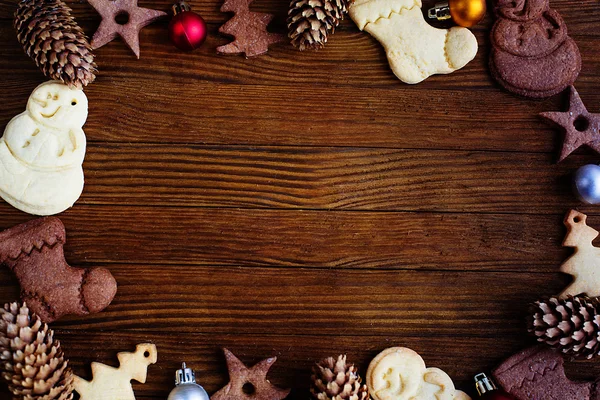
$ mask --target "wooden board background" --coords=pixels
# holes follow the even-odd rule
[[[116,351],[132,350],[137,342],[157,343],[160,363],[150,367],[147,385],[134,384],[138,399],[164,399],[172,387],[173,372],[184,359],[197,371],[199,381],[211,394],[228,381],[220,347],[227,346],[249,364],[276,354],[279,358],[269,377],[277,385],[294,388],[290,399],[306,398],[311,364],[322,357],[345,353],[364,370],[373,356],[390,345],[408,346],[420,352],[428,364],[448,371],[460,387],[472,394],[472,375],[492,368],[504,358],[534,342],[525,334],[524,319],[529,301],[559,292],[569,279],[556,271],[570,250],[561,248],[563,215],[573,206],[590,215],[590,225],[600,227],[600,209],[580,206],[570,192],[570,174],[581,165],[599,160],[588,151],[580,151],[558,166],[555,162],[561,135],[540,121],[538,112],[564,108],[564,95],[541,101],[522,100],[501,90],[490,79],[487,67],[489,17],[474,29],[481,47],[477,58],[461,71],[410,87],[393,78],[379,43],[346,20],[323,51],[299,53],[286,44],[275,45],[267,55],[253,59],[217,56],[214,48],[228,41],[216,32],[229,15],[219,13],[219,0],[194,0],[191,5],[209,22],[210,37],[202,48],[190,54],[177,51],[167,42],[167,20],[143,29],[139,62],[118,39],[96,52],[101,75],[86,91],[91,106],[85,130],[89,143],[85,164],[86,188],[77,206],[60,216],[68,229],[67,259],[74,266],[108,266],[119,282],[118,296],[106,312],[86,318],[67,318],[53,325],[77,373],[89,377],[88,363],[95,360],[114,365]],[[19,47],[11,24],[15,0],[0,0],[0,127],[24,109],[29,93],[45,79]],[[591,111],[600,112],[600,10],[597,0],[552,0],[582,52],[583,69],[576,86]],[[276,14],[273,30],[283,32],[287,0],[256,0],[252,9]],[[89,4],[68,1],[86,32],[91,35],[100,21]],[[567,368],[572,378],[595,378],[600,372],[600,361],[570,363]],[[0,302],[17,298],[18,284],[5,268],[0,270]],[[33,218],[0,203],[0,228],[6,228]],[[169,0],[145,0],[141,6],[168,10]]]

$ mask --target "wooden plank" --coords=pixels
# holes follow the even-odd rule
[[[320,209],[380,210],[385,211],[420,211],[559,214],[580,204],[571,193],[570,176],[573,170],[588,162],[594,162],[594,156],[572,156],[560,165],[553,165],[554,155],[518,153],[344,148],[264,147],[224,147],[179,145],[107,144],[93,143],[88,149],[85,165],[86,187],[80,204],[120,204],[124,202],[131,205]]]
[[[432,338],[416,333],[412,336],[392,335],[388,337],[370,336],[355,337],[343,334],[341,326],[339,334],[324,336],[301,335],[295,336],[261,335],[236,335],[222,334],[214,335],[141,332],[95,331],[81,332],[57,331],[56,336],[62,343],[76,372],[91,380],[88,364],[93,360],[116,366],[116,353],[120,351],[131,351],[140,342],[151,342],[157,344],[159,364],[149,367],[147,384],[134,384],[137,399],[165,399],[173,385],[174,372],[184,360],[196,370],[198,382],[211,394],[227,383],[228,379],[227,371],[220,347],[227,347],[249,365],[271,356],[277,356],[278,360],[268,376],[273,384],[293,389],[290,400],[305,399],[308,392],[310,372],[313,363],[324,357],[347,353],[349,361],[357,363],[360,372],[364,375],[369,362],[379,351],[391,346],[407,346],[420,353],[428,365],[442,368],[453,378],[457,386],[473,395],[472,378],[477,373],[490,370],[505,358],[531,344],[526,338],[451,336]],[[600,373],[600,364],[593,361],[567,362],[568,375],[574,379],[592,379]]]
[[[565,231],[562,223],[563,215],[458,214],[397,212],[347,212],[268,210],[208,209],[167,207],[112,206],[108,207],[79,205],[60,216],[68,228],[69,259],[75,265],[88,262],[109,263],[117,262],[143,264],[262,266],[290,266],[340,268],[423,269],[488,271],[555,272],[569,252],[560,246]],[[31,219],[2,203],[0,207],[0,218],[2,229]],[[588,219],[591,226],[600,225],[596,217]]]
[[[102,57],[106,62],[97,83],[85,90],[90,100],[90,115],[85,129],[90,141],[259,145],[352,146],[427,149],[448,149],[538,152],[556,152],[561,136],[537,117],[538,112],[563,109],[564,98],[560,96],[544,101],[518,100],[491,83],[483,53],[466,70],[447,76],[434,77],[418,86],[403,85],[393,77],[380,50],[358,51],[346,44],[338,54],[334,44],[331,52],[305,53],[293,63],[284,61],[296,53],[274,54],[248,61],[241,58],[219,57],[205,50],[173,59],[168,43],[157,44],[164,49],[149,52],[140,61],[133,59],[124,46],[115,43]],[[5,88],[3,106],[0,110],[0,126],[5,126],[12,117],[23,111],[28,97],[34,87],[45,79],[32,63],[22,52],[15,40],[0,43],[0,53],[15,55],[0,58],[0,67],[5,73],[0,76],[0,83]],[[592,77],[600,67],[594,60],[586,60],[578,85],[582,96],[592,112],[600,110],[594,105],[600,103],[600,82]],[[584,57],[600,52],[600,41],[583,41]],[[10,29],[0,29],[0,36],[11,36]],[[458,96],[453,89],[466,88]],[[160,38],[151,41],[161,43]]]
[[[426,271],[412,271],[299,269],[204,267],[162,264],[152,265],[111,264],[109,268],[120,285],[115,300],[105,312],[80,318],[71,316],[55,323],[55,327],[71,331],[79,330],[144,331],[149,330],[173,333],[181,332],[236,335],[301,333],[305,335],[337,335],[343,326],[343,335],[370,336],[411,336],[418,332],[432,338],[461,335],[490,337],[517,336],[523,332],[523,324],[528,304],[542,297],[559,293],[566,285],[568,278],[557,273],[521,273]],[[0,303],[14,301],[19,295],[18,286],[6,268],[0,271]]]
[[[165,23],[152,25],[144,29],[140,37],[141,45],[141,60],[136,59],[126,45],[117,40],[96,51],[102,81],[116,81],[123,85],[138,79],[152,82],[138,88],[137,93],[148,87],[160,93],[174,90],[170,83],[182,83],[193,84],[201,80],[223,83],[274,85],[290,85],[297,89],[311,87],[319,105],[324,97],[319,90],[324,85],[333,85],[345,87],[377,87],[418,90],[443,89],[447,90],[492,88],[501,91],[489,76],[487,55],[485,51],[480,51],[474,60],[460,71],[452,74],[432,77],[419,85],[411,86],[403,84],[391,72],[383,49],[372,37],[357,30],[341,30],[322,52],[299,52],[287,44],[278,44],[266,55],[248,60],[241,56],[218,56],[215,51],[216,47],[229,41],[224,38],[211,34],[201,49],[191,53],[182,53],[169,42]],[[0,44],[0,53],[16,55],[12,57],[0,59],[0,69],[9,72],[12,83],[29,84],[40,75],[35,66],[23,52],[16,38],[11,23],[0,24],[0,35],[8,38]],[[600,68],[600,63],[593,55],[600,51],[600,44],[582,32],[570,32],[581,49],[584,67],[579,83],[599,85],[592,74]],[[487,40],[487,31],[482,28],[475,32],[480,43],[484,44]],[[335,94],[328,91],[323,91],[326,99]]]
[[[569,31],[586,33],[592,35],[596,33],[597,2],[593,0],[553,0],[551,6],[560,13],[566,21]],[[252,11],[270,13],[275,16],[272,26],[274,30],[284,31],[289,2],[275,0],[255,0],[251,7]],[[209,24],[221,24],[227,20],[230,14],[219,12],[222,0],[195,0],[193,6],[194,11],[201,15]],[[98,21],[98,15],[90,5],[85,2],[73,0],[65,1],[73,10],[73,15],[80,21],[89,20]],[[12,20],[14,11],[19,0],[0,0],[0,20]],[[173,2],[161,0],[141,0],[139,6],[168,11]],[[488,14],[483,22],[474,29],[478,30],[491,25],[493,20],[492,13],[488,11]],[[356,29],[349,18],[341,24],[341,29]],[[424,9],[434,4],[436,0],[423,0]],[[216,27],[211,33],[217,34]]]

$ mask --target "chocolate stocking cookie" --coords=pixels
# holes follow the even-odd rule
[[[68,265],[64,257],[63,246],[66,240],[65,227],[58,218],[48,217],[27,222],[0,233],[0,264],[6,264],[16,276],[20,283],[22,300],[26,302],[31,311],[39,316],[43,322],[50,323],[67,314],[84,315],[100,312],[110,304],[116,293],[117,287],[115,279],[106,268],[75,268]]]

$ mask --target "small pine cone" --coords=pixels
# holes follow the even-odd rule
[[[46,76],[52,79],[61,81],[69,86],[80,89],[94,81],[97,70],[92,49],[83,31],[71,15],[71,9],[61,0],[22,0],[19,4],[15,15],[14,26],[17,31],[17,37],[27,55],[31,57]]]
[[[288,14],[288,35],[291,40],[292,45],[296,47],[300,50],[322,48],[327,41],[329,35],[334,33],[336,28],[347,12],[349,0],[292,0]]]
[[[0,312],[0,368],[3,377],[8,383],[9,389],[18,400],[71,400],[73,396],[73,375],[65,358],[59,342],[53,339],[53,331],[36,316],[32,315],[24,303],[21,307],[16,303],[4,305]]]
[[[528,328],[530,333],[534,334],[539,342],[543,342],[561,351],[568,356],[591,358],[597,356],[600,351],[600,300],[581,296],[574,297],[570,296],[565,299],[554,297],[547,300],[542,300],[533,304],[528,319]]]
[[[369,398],[367,386],[361,384],[362,380],[358,374],[356,366],[346,364],[346,355],[340,355],[337,360],[332,357],[324,359],[313,367],[313,373],[311,377],[311,398],[317,400],[365,400]]]

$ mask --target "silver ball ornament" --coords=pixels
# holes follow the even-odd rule
[[[194,371],[191,369],[187,368],[185,363],[183,363],[182,368],[176,372],[175,384],[176,386],[170,393],[167,400],[209,400],[209,397],[206,391],[201,386],[196,383]]]
[[[592,164],[588,164],[578,169],[575,174],[573,181],[573,189],[576,196],[583,202],[589,204],[600,204],[600,166]]]

